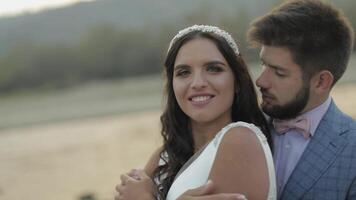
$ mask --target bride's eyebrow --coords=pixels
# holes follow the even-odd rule
[[[221,61],[216,60],[214,61],[210,61],[204,64],[204,66],[211,65],[221,65],[226,66],[226,63],[225,63]]]
[[[183,69],[188,69],[191,67],[188,65],[184,64],[180,64],[175,66],[174,67],[174,71],[180,70]]]

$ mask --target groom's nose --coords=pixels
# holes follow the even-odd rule
[[[266,89],[270,87],[270,82],[268,74],[268,69],[264,68],[266,69],[263,69],[263,70],[259,76],[256,80],[256,85],[261,88],[265,88]]]

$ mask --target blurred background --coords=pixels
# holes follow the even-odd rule
[[[170,40],[180,29],[195,24],[207,24],[216,25],[230,32],[239,44],[240,50],[248,63],[255,78],[259,74],[258,50],[248,48],[245,36],[249,23],[255,18],[262,15],[282,1],[278,0],[219,1],[211,0],[83,0],[0,0],[0,200],[38,200],[113,199],[115,184],[119,183],[119,175],[135,167],[143,167],[151,152],[160,145],[159,120],[163,100],[162,96],[163,82],[162,69],[164,57]],[[356,68],[356,55],[353,55],[346,73],[335,88],[332,95],[343,111],[356,118]],[[346,0],[329,0],[329,2],[344,10],[354,28],[356,21],[356,1]]]

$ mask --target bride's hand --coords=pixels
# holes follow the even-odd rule
[[[115,196],[115,200],[135,200],[139,199],[146,200],[153,200],[155,199],[154,195],[155,191],[155,185],[150,177],[146,175],[146,173],[142,170],[131,170],[128,174],[123,174],[120,176],[121,182],[122,183],[116,186],[116,191],[119,193]]]
[[[148,176],[146,174],[142,169],[133,169],[128,173],[126,174],[132,178],[133,178],[137,180],[141,180],[141,176],[143,176],[143,178]]]

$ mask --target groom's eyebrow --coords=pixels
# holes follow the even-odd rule
[[[269,63],[268,63],[264,60],[262,59],[264,58],[260,58],[261,62],[265,65],[276,70],[281,70],[285,71],[285,68],[282,67],[277,65],[273,65]]]

